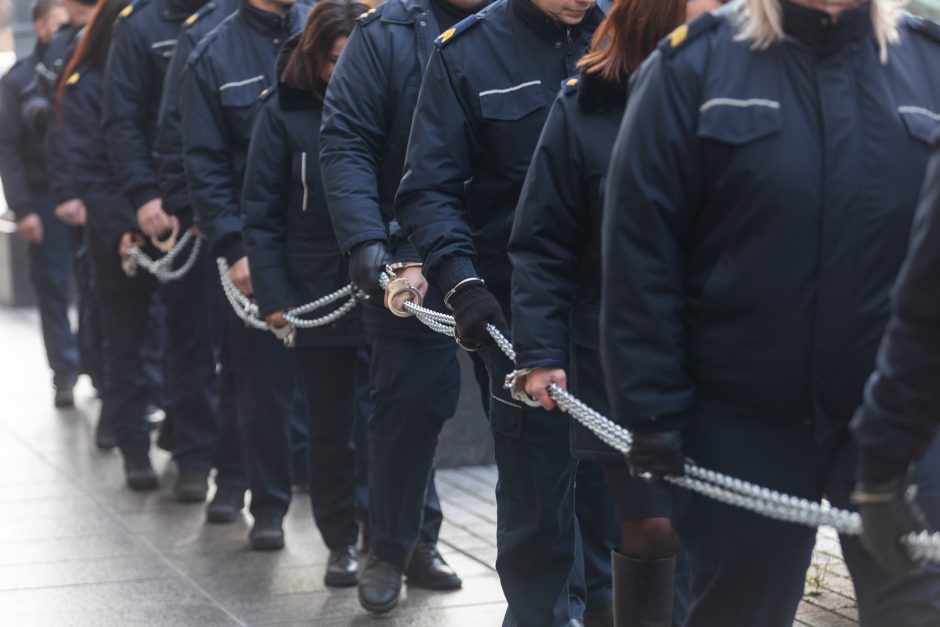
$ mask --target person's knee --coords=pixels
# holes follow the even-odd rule
[[[676,553],[678,541],[670,519],[662,517],[621,521],[621,552],[627,556],[639,559],[662,559],[670,557]]]

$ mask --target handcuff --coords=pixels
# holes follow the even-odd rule
[[[541,407],[541,403],[531,396],[525,390],[526,377],[535,369],[531,368],[521,368],[513,371],[506,375],[504,383],[504,387],[510,391],[510,395],[516,400],[521,402],[531,407]]]
[[[419,306],[422,304],[423,300],[421,295],[417,288],[413,287],[408,279],[403,277],[397,277],[394,271],[411,268],[419,268],[424,265],[419,262],[398,262],[386,265],[386,272],[390,278],[385,291],[385,305],[395,316],[403,318],[411,317],[413,314],[403,307],[400,309],[393,307],[392,302],[399,295],[405,293],[411,294],[412,298],[407,299]]]
[[[178,222],[174,222],[169,235],[164,238],[153,234],[150,238],[152,245],[160,251],[166,253],[170,251],[176,245],[180,227]]]

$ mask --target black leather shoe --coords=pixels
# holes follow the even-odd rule
[[[70,408],[74,407],[74,396],[72,387],[64,387],[55,389],[54,402],[54,406],[57,408]]]
[[[114,449],[117,445],[117,438],[113,426],[110,421],[106,421],[99,418],[95,433],[96,446],[100,449],[107,450]]]
[[[137,452],[124,454],[124,467],[127,486],[132,490],[139,491],[153,490],[159,487],[159,481],[147,451],[141,451]]]
[[[208,486],[207,482],[208,472],[199,468],[185,467],[180,468],[173,490],[175,499],[179,502],[204,502],[207,496]]]
[[[244,506],[244,490],[228,488],[224,486],[219,486],[214,497],[207,508],[207,522],[215,524],[221,524],[234,522],[238,517]]]
[[[351,546],[331,551],[328,562],[324,580],[327,587],[350,587],[356,585],[359,581],[359,558],[355,546]]]
[[[279,550],[284,548],[285,544],[285,539],[282,524],[282,518],[276,517],[269,518],[256,518],[249,535],[249,541],[250,545],[253,550]]]
[[[387,613],[397,605],[400,595],[402,580],[402,570],[397,566],[391,563],[380,559],[374,555],[370,555],[360,578],[358,589],[358,595],[361,606],[368,611],[377,614]]]
[[[461,588],[462,580],[446,562],[437,550],[436,546],[420,541],[416,546],[405,570],[409,585],[436,590],[452,590]]]

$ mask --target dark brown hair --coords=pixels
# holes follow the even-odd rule
[[[88,23],[79,36],[80,38],[76,47],[64,69],[60,75],[57,90],[57,101],[61,109],[61,101],[65,86],[68,79],[80,65],[89,65],[95,69],[103,71],[106,64],[109,49],[112,38],[114,24],[118,16],[129,4],[130,0],[99,0]]]
[[[338,38],[349,36],[353,29],[356,18],[369,9],[369,5],[353,0],[321,0],[310,12],[295,47],[291,52],[280,77],[282,81],[298,89],[311,92],[317,102],[322,102],[326,89],[326,82],[321,77],[323,68],[328,65],[330,53],[335,42]]]
[[[62,0],[35,0],[31,7],[31,18],[33,22],[42,20],[48,16],[50,12],[59,7],[63,7]]]
[[[594,34],[591,49],[578,63],[585,73],[596,74],[608,81],[625,81],[655,49],[659,41],[685,22],[687,0],[614,0],[612,8]]]

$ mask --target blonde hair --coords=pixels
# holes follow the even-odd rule
[[[780,0],[738,0],[734,8],[737,12],[738,32],[735,40],[752,42],[752,49],[764,50],[787,39],[783,29],[783,18]],[[888,46],[899,42],[898,22],[901,16],[903,0],[870,0],[871,14],[874,33],[879,45],[881,62],[886,64],[888,55]]]

